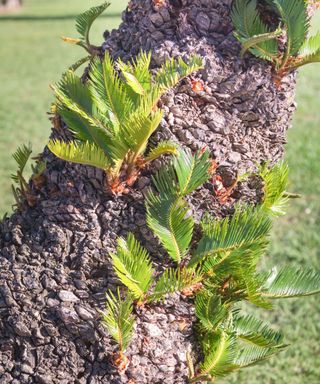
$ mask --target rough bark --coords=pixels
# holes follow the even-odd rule
[[[38,201],[33,209],[26,206],[1,224],[0,247],[0,383],[28,384],[33,383],[59,384],[80,383],[165,383],[170,384],[187,383],[186,351],[195,345],[192,327],[193,317],[192,307],[186,299],[177,295],[159,306],[144,307],[137,312],[137,327],[134,340],[127,352],[131,364],[125,374],[119,375],[112,365],[111,357],[116,348],[101,325],[97,309],[103,307],[105,290],[115,287],[116,283],[107,255],[114,247],[116,238],[131,231],[148,247],[159,270],[169,262],[146,227],[143,197],[143,192],[150,182],[148,170],[137,182],[130,194],[116,197],[106,195],[103,189],[103,173],[89,167],[67,164],[57,159],[45,149],[42,156],[47,161],[46,184],[38,189],[31,185]],[[132,0],[119,29],[107,36],[102,48],[110,50],[114,57],[129,59],[141,49],[152,50],[154,68],[168,56],[187,55],[196,51],[205,58],[207,68],[200,74],[205,83],[206,93],[193,93],[189,78],[161,101],[167,115],[153,141],[168,136],[193,149],[208,146],[219,164],[219,171],[226,186],[231,185],[237,172],[251,169],[255,163],[268,160],[274,162],[281,158],[285,141],[285,132],[289,125],[294,108],[294,74],[286,78],[280,90],[274,86],[269,65],[248,55],[244,61],[239,58],[240,47],[234,38],[229,15],[231,0],[195,0],[167,1],[167,7],[156,9],[150,0]],[[218,215],[224,215],[238,198],[257,202],[260,193],[259,186],[252,178],[249,183],[239,186],[228,203],[222,206],[215,198],[209,183],[190,199],[195,214],[200,217],[205,208]]]

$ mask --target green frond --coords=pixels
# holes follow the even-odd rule
[[[149,193],[146,199],[147,217],[147,223],[149,227],[156,235],[172,259],[179,264],[186,255],[192,238],[194,223],[194,221],[191,215],[189,215],[189,208],[187,202],[175,198],[165,199],[152,193]]]
[[[81,79],[77,76],[72,71],[68,71],[63,77],[63,78],[57,87],[52,86],[58,100],[58,111],[61,116],[69,128],[80,141],[88,141],[95,144],[103,149],[105,154],[109,154],[110,150],[109,145],[111,132],[109,132],[102,122],[100,117],[97,112],[92,100],[92,96],[88,87],[82,83]]]
[[[215,332],[220,323],[224,321],[227,317],[228,313],[228,307],[222,304],[220,296],[206,290],[204,290],[197,294],[195,302],[195,311],[196,315],[200,322],[200,326],[202,331],[207,332]]]
[[[159,277],[152,293],[149,297],[150,302],[158,301],[164,299],[166,295],[173,293],[180,292],[186,289],[191,288],[202,280],[202,276],[194,271],[190,270],[177,268],[177,269],[170,268],[165,270],[163,274]]]
[[[317,34],[307,39],[301,48],[299,52],[299,59],[296,64],[295,67],[297,67],[311,63],[318,62],[320,62],[320,32],[317,33]]]
[[[133,92],[141,96],[144,96],[145,94],[145,90],[143,86],[135,76],[131,73],[127,71],[122,70],[122,74],[124,77],[128,86],[130,87]]]
[[[220,254],[228,256],[228,252],[236,250],[238,248],[244,248],[254,246],[264,246],[266,237],[269,235],[272,223],[267,214],[261,210],[250,207],[238,207],[233,216],[225,218],[221,220],[213,219],[207,219],[207,221],[202,223],[202,227],[204,234],[193,256],[190,261],[189,266],[192,267],[210,257],[215,257]]]
[[[179,156],[173,159],[173,164],[177,177],[179,185],[179,192],[180,196],[185,196],[191,193],[201,186],[209,179],[210,175],[209,171],[211,164],[210,158],[210,154],[208,150],[202,151],[197,151],[194,156],[189,149],[184,149],[186,150],[181,150]]]
[[[122,124],[119,132],[119,136],[127,145],[135,155],[136,159],[140,155],[142,155],[146,149],[149,140],[151,136],[155,131],[158,127],[163,117],[163,110],[158,110],[154,112],[147,115],[136,113],[138,114],[133,114]]]
[[[234,366],[238,369],[247,367],[255,365],[264,361],[272,356],[281,352],[287,346],[283,345],[276,347],[261,347],[254,345],[245,346],[240,349],[236,357],[233,362]]]
[[[208,151],[198,151],[194,156],[190,149],[180,149],[177,157],[175,157],[169,165],[161,169],[153,178],[153,182],[156,188],[162,197],[169,197],[174,195],[182,197],[191,193],[205,183],[210,178],[210,169],[211,163]]]
[[[236,315],[233,320],[233,327],[237,337],[246,342],[256,345],[260,347],[277,347],[282,345],[283,341],[283,336],[282,332],[273,330],[269,325],[263,322],[251,315],[244,316]]]
[[[246,52],[252,48],[254,49],[254,47],[271,40],[273,40],[278,37],[282,34],[282,30],[283,29],[279,28],[278,29],[272,32],[270,32],[258,35],[252,37],[242,41],[242,48],[240,54],[241,58],[243,58]]]
[[[30,158],[32,151],[31,144],[27,144],[29,145],[23,145],[16,150],[16,151],[12,156],[13,158],[16,162],[18,166],[18,170],[17,174],[13,174],[12,173],[11,178],[15,183],[19,183],[21,180],[19,176],[20,175],[22,175],[27,163]]]
[[[109,160],[102,149],[98,147],[94,144],[87,142],[78,142],[74,141],[67,143],[60,140],[49,140],[48,147],[51,152],[61,159],[69,162],[86,165],[93,166],[100,169],[107,170],[111,165]]]
[[[106,307],[105,311],[101,311],[102,319],[102,323],[106,328],[111,336],[118,344],[121,351],[124,352],[128,346],[132,338],[134,322],[134,319],[132,314],[133,308],[132,304],[132,300],[128,296],[124,301],[121,297],[119,289],[116,296],[110,291],[106,295]]]
[[[236,0],[232,9],[231,17],[235,28],[235,36],[240,42],[247,45],[251,53],[260,58],[271,61],[276,60],[279,54],[278,51],[278,44],[276,38],[263,40],[264,41],[258,42],[252,47],[250,47],[252,39],[256,39],[260,35],[264,35],[272,33],[270,29],[262,20],[257,8],[257,0]]]
[[[91,8],[87,11],[79,15],[76,19],[76,28],[81,37],[81,39],[86,45],[88,47],[90,46],[90,42],[89,38],[90,30],[94,21],[110,6],[110,2],[106,2],[98,6],[96,6]]]
[[[115,272],[120,280],[130,291],[135,299],[142,299],[150,288],[153,280],[152,278],[153,274],[152,264],[148,253],[140,244],[130,232],[127,239],[119,238],[116,253],[110,255],[112,259]]]
[[[262,287],[262,294],[265,298],[274,299],[289,298],[313,295],[320,292],[320,273],[309,269],[304,269],[293,267],[284,267],[281,269],[274,268],[270,273]]]
[[[118,133],[121,124],[134,109],[133,104],[128,97],[126,90],[115,68],[115,65],[109,53],[107,51],[102,63],[99,58],[94,59],[91,65],[89,77],[90,79],[89,86],[94,102],[101,114],[106,115],[111,124],[114,134]]]
[[[73,64],[69,67],[69,71],[75,72],[78,68],[87,62],[91,60],[92,56],[90,55],[87,56],[82,58],[78,60]]]
[[[151,162],[160,157],[163,155],[169,155],[167,154],[175,155],[179,155],[178,146],[176,143],[169,141],[161,141],[156,147],[151,149],[148,154],[145,158],[145,162],[147,163]]]
[[[308,15],[307,10],[307,2],[304,0],[269,0],[268,2],[273,5],[274,8],[278,13],[280,17],[286,28],[287,34],[287,56],[292,56],[298,53],[300,49],[307,37],[308,29],[310,24]]]
[[[260,170],[259,175],[264,181],[264,189],[263,208],[270,212],[272,215],[276,216],[285,215],[285,207],[287,203],[288,199],[285,194],[288,183],[288,177],[289,169],[286,163],[281,162],[269,169],[267,164],[263,165]]]
[[[234,365],[233,363],[237,353],[235,336],[231,335],[224,331],[222,331],[213,335],[207,334],[204,343],[204,352],[205,356],[204,361],[200,366],[200,375],[205,375],[209,374],[213,377],[222,377],[234,370]]]
[[[203,68],[203,59],[197,55],[192,55],[186,63],[180,56],[178,59],[170,59],[166,61],[158,71],[155,78],[155,83],[160,89],[162,94],[168,90],[176,86],[182,79]]]
[[[141,51],[136,58],[133,59],[132,62],[124,63],[120,60],[118,62],[119,67],[122,72],[128,73],[134,76],[142,87],[144,91],[141,95],[149,93],[151,89],[152,76],[150,70],[151,56],[151,52],[147,53],[143,51]]]

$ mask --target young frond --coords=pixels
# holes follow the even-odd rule
[[[78,142],[74,141],[66,143],[66,142],[59,140],[49,140],[48,147],[51,152],[61,159],[69,162],[86,165],[92,166],[106,171],[111,165],[109,160],[106,156],[103,150],[94,144],[87,142]]]
[[[194,156],[189,149],[184,149],[186,150],[181,150],[179,156],[173,159],[173,166],[175,170],[177,176],[179,187],[179,192],[180,196],[185,196],[191,193],[201,186],[209,179],[210,175],[209,171],[211,166],[211,162],[209,158],[210,154],[208,150],[202,151],[198,151]]]
[[[257,8],[257,0],[236,0],[233,7],[231,15],[234,26],[236,30],[235,35],[241,43],[246,44],[245,50],[249,49],[255,56],[271,61],[277,58],[278,54],[278,44],[276,38],[277,33],[274,32],[276,36],[268,35],[273,32],[270,29],[262,20]],[[259,42],[259,36],[264,35],[266,38]],[[255,44],[251,45],[254,40]]]
[[[133,332],[134,320],[132,313],[133,309],[132,302],[129,296],[124,301],[121,297],[119,289],[116,296],[110,291],[106,295],[106,307],[105,311],[101,311],[102,319],[102,323],[106,328],[112,337],[117,343],[119,345],[120,351],[124,352],[128,346],[131,340]]]
[[[179,264],[186,255],[192,238],[194,223],[193,217],[189,214],[189,209],[188,204],[184,201],[175,197],[167,199],[163,198],[152,193],[149,193],[146,200],[147,216],[147,224],[159,239],[161,243],[173,260]]]
[[[269,3],[273,5],[274,8],[278,13],[280,17],[286,28],[287,36],[287,55],[292,56],[297,54],[307,37],[308,30],[309,26],[309,19],[307,11],[307,2],[304,0],[268,0]]]
[[[233,361],[234,366],[239,369],[255,365],[267,359],[276,354],[280,353],[286,346],[284,345],[273,347],[260,347],[256,345],[250,345],[246,346],[243,346],[239,351],[236,357]]]
[[[209,257],[214,257],[222,253],[226,254],[228,252],[236,250],[238,248],[247,248],[256,245],[264,246],[266,237],[269,235],[272,223],[267,214],[261,210],[250,207],[238,207],[233,216],[225,218],[221,220],[212,219],[202,223],[202,227],[204,234],[193,256],[190,261],[189,266],[194,266]]]
[[[320,62],[320,32],[317,33],[317,34],[307,39],[301,48],[299,54],[299,59],[297,62],[296,67],[315,62]]]
[[[126,90],[115,68],[114,63],[110,55],[107,51],[102,63],[98,57],[93,61],[91,66],[89,86],[94,102],[101,113],[102,114],[107,116],[112,125],[113,132],[118,133],[121,124],[134,109],[133,104],[128,97]]]
[[[147,163],[151,162],[160,157],[163,155],[167,155],[169,154],[177,156],[179,153],[177,144],[171,141],[162,141],[155,147],[150,150],[145,158],[145,162]]]
[[[197,284],[202,281],[202,276],[198,274],[191,270],[183,269],[174,269],[170,268],[165,270],[163,274],[159,277],[152,293],[149,297],[149,301],[152,302],[161,300],[165,298],[165,296],[172,293],[181,292],[185,290],[190,289]]]
[[[124,63],[120,60],[118,61],[118,65],[120,69],[123,73],[129,73],[135,77],[139,83],[139,88],[141,85],[144,91],[141,95],[145,94],[150,91],[152,78],[150,69],[151,57],[151,52],[147,53],[142,50],[137,57],[130,63]]]
[[[237,337],[246,342],[251,343],[260,347],[277,347],[282,345],[283,340],[283,336],[282,332],[273,330],[269,325],[264,323],[258,319],[251,315],[244,316],[236,315],[233,320],[233,327]]]
[[[32,153],[32,149],[30,144],[28,145],[24,145],[18,148],[16,151],[12,156],[13,158],[16,162],[18,166],[18,174],[11,174],[11,178],[15,183],[19,183],[20,179],[18,175],[19,173],[21,176],[23,172],[30,157]]]
[[[222,321],[226,320],[228,313],[228,306],[221,304],[221,298],[217,295],[206,290],[204,290],[197,294],[195,302],[195,311],[196,315],[200,322],[200,327],[202,331],[209,332],[214,332]]]
[[[112,259],[115,272],[120,280],[130,291],[135,299],[143,299],[150,287],[153,281],[153,273],[152,264],[148,253],[140,244],[130,232],[127,239],[119,238],[116,253],[110,255]]]
[[[175,59],[167,60],[162,66],[158,72],[155,78],[155,82],[161,91],[162,94],[171,88],[175,87],[182,79],[203,68],[203,60],[200,56],[194,55],[188,59],[188,62],[185,62],[180,56],[177,60]]]
[[[76,19],[76,28],[81,37],[81,41],[85,43],[87,47],[91,47],[89,36],[92,25],[97,18],[110,6],[110,2],[106,2],[98,6],[96,6],[91,8],[87,11],[79,15]]]
[[[168,166],[162,168],[153,178],[153,182],[156,188],[162,197],[170,197],[175,195],[182,197],[188,195],[198,188],[208,180],[210,176],[210,169],[211,163],[208,151],[198,151],[194,156],[189,149],[180,149],[178,154]]]
[[[320,292],[320,273],[309,269],[304,269],[292,267],[284,267],[281,269],[274,268],[270,273],[262,287],[262,294],[265,298],[274,299],[289,298],[313,295]]]
[[[289,169],[287,164],[282,162],[272,167],[273,168],[268,168],[267,164],[263,165],[260,170],[259,175],[264,181],[264,189],[263,208],[270,212],[274,216],[280,216],[285,214],[284,210],[288,199],[285,194],[288,183],[288,175]]]
[[[158,127],[163,117],[163,110],[158,110],[154,112],[147,115],[137,113],[132,115],[122,124],[119,132],[119,136],[123,142],[125,142],[132,152],[136,158],[144,153],[146,149],[149,140],[151,136],[155,131]]]
[[[236,341],[234,336],[229,334],[224,331],[222,331],[213,335],[209,334],[207,336],[207,340],[204,340],[204,351],[205,357],[203,362],[200,367],[200,375],[210,375],[213,377],[222,377],[234,370],[234,366],[233,362],[236,356],[237,351],[236,346]]]

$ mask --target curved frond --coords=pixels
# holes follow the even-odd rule
[[[131,233],[128,236],[127,240],[119,238],[116,253],[110,255],[112,259],[115,272],[120,280],[130,291],[135,299],[142,299],[149,289],[152,282],[153,271],[151,261],[148,253],[139,243]]]
[[[158,237],[161,243],[173,260],[179,264],[186,255],[192,238],[194,222],[192,216],[188,215],[189,209],[187,203],[174,197],[170,199],[165,199],[150,192],[146,199],[147,217],[147,223],[150,228]]]
[[[106,307],[105,311],[101,311],[102,319],[102,323],[106,328],[112,337],[119,345],[119,347],[122,352],[126,350],[132,338],[134,322],[134,319],[132,313],[133,310],[132,301],[129,297],[124,300],[121,297],[119,289],[116,296],[110,291],[106,295]]]
[[[251,315],[244,316],[236,315],[233,320],[233,324],[234,330],[238,338],[252,344],[256,345],[260,347],[274,347],[282,345],[283,339],[283,335],[280,331],[276,331],[272,329],[269,325],[264,323],[258,319]]]
[[[250,207],[238,207],[234,215],[221,220],[210,219],[202,223],[202,226],[204,234],[193,256],[190,261],[189,266],[192,267],[209,257],[214,257],[222,253],[226,254],[226,252],[234,251],[239,248],[247,248],[255,245],[264,247],[266,238],[270,233],[272,222],[266,213],[261,210]]]
[[[74,141],[67,143],[60,140],[49,140],[48,147],[51,152],[61,159],[70,162],[80,164],[93,166],[100,169],[107,170],[111,165],[109,160],[106,156],[103,150],[94,144],[87,142],[76,142]]]
[[[213,377],[222,377],[234,370],[234,365],[233,363],[236,356],[237,351],[236,346],[236,341],[234,336],[229,334],[224,331],[220,331],[222,332],[213,335],[207,334],[204,343],[205,347],[204,348],[205,358],[203,362],[200,367],[200,374],[203,375],[209,374]]]
[[[252,345],[250,346],[245,346],[240,349],[237,356],[233,361],[234,366],[238,369],[247,367],[252,366],[263,361],[278,353],[282,351],[286,346],[284,345],[277,347],[269,347],[271,348],[260,347],[256,345]]]
[[[23,146],[17,148],[16,152],[12,155],[13,158],[16,162],[18,166],[18,174],[13,174],[12,173],[11,178],[15,183],[19,183],[20,182],[19,173],[21,176],[23,172],[27,163],[30,158],[32,151],[31,144],[27,144],[29,145],[21,145]]]
[[[257,0],[236,0],[232,9],[231,17],[236,31],[235,35],[241,43],[247,44],[249,46],[252,44],[249,42],[258,37],[256,36],[268,34],[272,32],[268,26],[263,22],[257,8]],[[251,53],[260,58],[272,61],[278,58],[278,44],[275,36],[274,38],[261,41],[259,41],[252,47],[248,47]]]
[[[320,62],[320,32],[317,33],[317,34],[307,39],[301,48],[299,54],[299,61],[297,61],[297,63],[296,67],[316,62]]]
[[[288,177],[289,169],[287,164],[282,162],[278,164],[269,169],[267,164],[263,165],[260,170],[259,175],[264,181],[264,195],[263,202],[262,206],[272,214],[272,215],[277,216],[284,215],[285,213],[284,209],[287,203],[288,199],[285,194],[288,183]]]
[[[87,46],[90,46],[89,34],[93,23],[110,5],[109,1],[102,4],[103,5],[92,7],[92,8],[76,17],[76,28],[81,37],[81,40],[86,43]]]
[[[214,332],[222,321],[226,319],[228,312],[227,306],[223,305],[219,296],[208,291],[203,291],[196,295],[195,306],[195,311],[196,315],[200,322],[201,326],[201,330],[203,330],[206,332]]]
[[[309,26],[309,19],[307,11],[307,2],[304,0],[269,0],[269,4],[273,4],[274,8],[280,16],[283,23],[285,24],[287,32],[287,54],[291,56],[297,54],[307,37],[308,30]]]
[[[180,292],[185,290],[190,289],[197,284],[202,280],[202,276],[198,274],[191,270],[177,268],[177,269],[170,268],[165,270],[163,274],[159,278],[154,288],[153,292],[149,297],[150,302],[158,301],[164,299],[166,295],[173,293]]]
[[[169,141],[161,141],[156,147],[151,149],[148,154],[145,158],[145,162],[147,163],[155,160],[163,155],[167,155],[169,154],[174,155],[178,155],[178,146],[176,143]]]
[[[276,299],[297,297],[313,295],[320,292],[320,273],[309,269],[304,269],[292,267],[285,267],[279,270],[275,268],[271,271],[264,284],[262,287],[262,295],[267,298],[272,299]]]

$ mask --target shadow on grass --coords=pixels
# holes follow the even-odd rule
[[[53,21],[66,20],[73,19],[73,20],[79,15],[50,15],[46,16],[46,15],[42,16],[24,15],[6,15],[2,16],[0,13],[0,22],[5,21]],[[100,18],[116,18],[121,16],[121,13],[110,13],[112,14],[108,14],[100,16]]]

